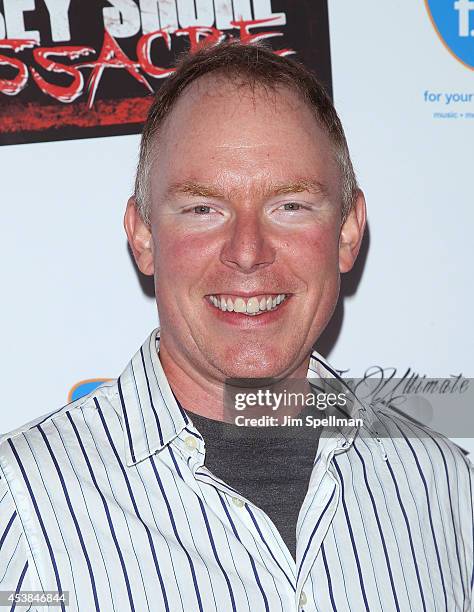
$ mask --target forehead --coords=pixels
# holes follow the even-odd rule
[[[283,85],[270,89],[258,84],[253,87],[241,80],[233,82],[223,76],[206,75],[193,82],[183,93],[162,125],[155,144],[156,154],[152,177],[153,190],[171,182],[187,180],[207,181],[215,184],[232,181],[235,187],[260,189],[262,182],[270,180],[278,182],[315,178],[327,184],[338,180],[338,172],[331,141],[319,124],[312,109],[295,93]]]

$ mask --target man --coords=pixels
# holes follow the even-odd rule
[[[273,381],[281,385],[308,377],[335,380],[335,372],[312,347],[331,318],[339,293],[340,274],[350,270],[358,254],[366,221],[365,199],[357,186],[341,124],[328,97],[316,79],[301,66],[261,46],[227,43],[205,47],[181,61],[174,76],[164,83],[151,108],[143,134],[135,194],[128,202],[124,225],[138,268],[145,274],[154,275],[160,328],[150,335],[117,381],[106,383],[90,395],[3,436],[0,448],[1,486],[1,590],[68,592],[70,610],[239,611],[435,611],[474,610],[472,596],[473,557],[472,466],[455,445],[441,436],[388,413],[374,415],[354,400],[352,416],[363,416],[363,424],[329,427],[308,436],[307,428],[286,429],[235,424],[224,400],[237,382]],[[33,598],[32,609],[47,609]]]

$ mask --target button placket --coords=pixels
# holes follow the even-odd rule
[[[336,445],[331,448],[322,468],[321,479],[317,486],[318,494],[322,497],[319,506],[320,512],[326,504],[333,496],[332,503],[327,508],[326,513],[311,543],[311,552],[306,558],[299,568],[300,574],[297,586],[297,601],[300,601],[299,597],[303,597],[305,604],[301,604],[299,609],[307,603],[307,597],[302,590],[328,528],[334,517],[339,501],[339,484],[337,480],[330,470],[331,461],[333,456],[339,447],[337,443],[340,440],[335,439]],[[303,522],[298,536],[297,549],[297,562],[299,562],[302,549],[308,544],[308,538],[311,532],[317,517],[313,517],[313,520],[309,521],[311,528],[308,532],[308,515]],[[300,594],[298,598],[298,590]]]

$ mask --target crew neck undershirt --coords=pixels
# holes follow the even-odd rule
[[[294,559],[296,558],[296,526],[299,512],[306,494],[318,446],[319,430],[307,425],[287,427],[261,426],[242,426],[201,416],[189,410],[184,409],[205,441],[205,465],[212,473],[266,513],[278,530]],[[314,409],[307,408],[297,415],[305,422],[305,415],[314,414]]]

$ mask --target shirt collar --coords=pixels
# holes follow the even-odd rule
[[[149,336],[131,360],[117,381],[118,393],[123,422],[125,455],[127,466],[132,466],[164,448],[181,433],[186,426],[192,426],[186,412],[180,407],[173,394],[163,369],[158,355],[160,332],[160,328],[156,328]],[[344,384],[343,380],[318,352],[313,350],[308,369],[308,378],[336,378]],[[351,445],[358,431],[358,426],[347,426],[335,428],[335,434],[341,442],[340,447],[346,449]],[[352,402],[351,418],[360,417],[365,408],[357,401]]]
[[[188,424],[189,420],[185,412],[178,406],[164,372],[158,355],[159,341],[159,328],[157,328],[149,336],[131,360],[117,381],[120,402],[123,418],[123,423],[126,461],[128,466],[133,465],[155,453],[170,443],[184,428]]]
[[[323,429],[322,437],[332,442],[326,447],[330,449],[333,447],[347,451],[360,431],[361,422],[369,427],[373,420],[372,412],[367,410],[368,406],[360,400],[347,383],[338,373],[336,369],[327,362],[317,351],[313,350],[311,354],[307,375],[307,379],[318,378],[325,379],[327,384],[321,385],[325,392],[337,391],[345,393],[348,402],[344,412],[347,419],[356,420],[356,424],[353,425],[349,423],[342,426],[328,426]]]

